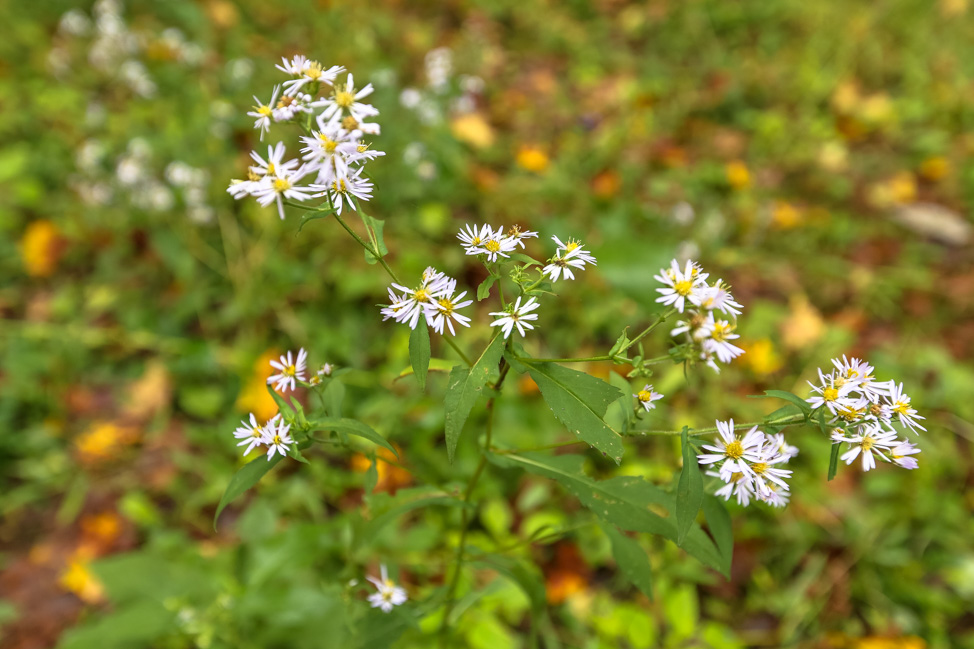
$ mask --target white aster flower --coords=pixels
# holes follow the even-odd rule
[[[462,230],[458,233],[457,237],[461,242],[467,254],[480,254],[479,251],[471,253],[471,249],[479,247],[483,241],[493,235],[493,229],[488,225],[484,224],[478,228],[467,223]]]
[[[703,350],[714,355],[723,363],[729,363],[739,356],[743,354],[744,350],[729,341],[739,338],[739,335],[734,333],[735,325],[725,320],[716,320],[708,327],[710,330],[710,337],[702,341]]]
[[[821,385],[817,386],[809,382],[814,393],[807,401],[814,411],[824,405],[833,415],[837,415],[839,411],[862,408],[864,404],[864,399],[853,394],[857,384],[853,382],[844,380],[837,382],[832,374],[825,375],[819,368],[818,372]]]
[[[507,231],[507,237],[513,239],[523,250],[525,246],[523,239],[530,238],[538,238],[538,233],[533,231],[522,231],[518,225],[514,225]]]
[[[369,201],[372,196],[373,184],[370,180],[361,177],[362,169],[360,168],[350,173],[346,176],[337,178],[326,185],[312,184],[310,189],[321,190],[315,197],[327,196],[336,212],[341,215],[344,203],[347,203],[350,209],[355,210],[354,199]]]
[[[305,374],[307,353],[302,347],[298,353],[296,361],[292,352],[288,351],[286,355],[282,355],[279,361],[270,360],[270,365],[280,373],[270,376],[267,380],[268,384],[275,384],[275,389],[281,392],[285,392],[288,388],[293,391],[296,386],[296,381],[305,381]]]
[[[732,294],[719,278],[713,285],[705,287],[700,292],[700,307],[709,310],[717,310],[737,316],[741,314],[742,305],[734,300]]]
[[[798,447],[789,444],[785,441],[785,437],[783,433],[778,433],[774,434],[765,434],[765,441],[764,445],[766,450],[772,454],[780,454],[785,458],[785,462],[798,455],[799,451]]]
[[[733,418],[726,422],[716,421],[719,437],[716,441],[716,445],[703,445],[704,449],[712,452],[697,455],[698,462],[705,465],[717,463],[726,460],[734,461],[743,459],[756,460],[760,458],[760,452],[764,439],[764,434],[759,431],[757,426],[752,427],[741,439],[735,433]]]
[[[228,187],[227,191],[234,199],[238,200],[247,196],[256,196],[261,190],[263,186],[269,184],[270,179],[266,177],[262,178],[253,174],[253,179],[245,180],[233,179]]]
[[[917,446],[905,440],[900,440],[899,443],[890,450],[890,460],[899,466],[910,470],[918,468],[918,463],[917,459],[909,456],[922,452]]]
[[[574,239],[569,239],[567,244],[561,241],[556,235],[551,238],[557,244],[557,254],[567,258],[568,257],[579,259],[586,263],[597,265],[596,258],[588,251],[584,249],[584,245],[579,241]]]
[[[275,67],[298,77],[284,84],[286,94],[293,95],[307,84],[322,82],[332,86],[338,74],[345,69],[340,66],[335,66],[325,69],[320,62],[309,60],[302,56],[294,58],[291,62],[284,60],[284,66]],[[301,65],[300,69],[297,68],[297,63]]]
[[[267,456],[268,461],[272,459],[275,453],[285,456],[290,449],[289,445],[293,443],[294,441],[289,434],[290,425],[277,420],[271,419],[264,427],[262,442],[268,447]]]
[[[499,227],[495,233],[489,226],[485,226],[488,233],[486,237],[481,237],[479,243],[466,248],[466,255],[478,255],[482,254],[486,255],[487,260],[491,262],[496,262],[499,256],[510,258],[509,253],[515,250],[518,246],[518,240],[513,238],[505,237],[503,227]]]
[[[892,385],[890,381],[880,382],[876,381],[873,375],[874,369],[870,364],[857,358],[848,359],[844,354],[841,359],[832,359],[832,363],[836,367],[835,380],[838,385],[843,381],[850,381],[856,384],[856,390],[873,403],[877,403],[880,396],[889,396]]]
[[[754,483],[748,476],[741,472],[735,472],[727,473],[712,471],[707,471],[706,475],[717,477],[724,481],[726,484],[715,492],[716,496],[723,497],[725,501],[730,499],[731,495],[735,496],[738,503],[742,506],[746,507],[755,496]]]
[[[406,591],[389,579],[385,564],[381,565],[381,577],[377,578],[370,576],[365,577],[379,592],[369,595],[368,600],[370,604],[373,608],[379,608],[386,613],[391,612],[394,607],[405,603],[408,599]]]
[[[359,100],[369,96],[374,90],[371,83],[360,90],[355,89],[353,76],[350,72],[347,77],[345,87],[335,86],[331,96],[312,104],[318,107],[322,106],[326,108],[321,114],[323,118],[328,119],[337,113],[348,114],[358,122],[364,122],[368,118],[378,115],[379,111],[369,104],[362,104]]]
[[[538,314],[532,312],[540,306],[535,297],[532,297],[522,305],[520,295],[513,306],[509,305],[509,310],[501,312],[491,312],[490,315],[498,318],[489,326],[501,326],[505,339],[509,338],[512,330],[515,326],[522,337],[526,335],[525,330],[531,330],[535,327],[527,321],[533,321],[538,319]]]
[[[236,446],[247,446],[242,455],[247,456],[255,447],[259,447],[263,445],[264,428],[258,424],[255,416],[252,412],[248,423],[245,419],[240,423],[243,424],[234,431],[234,437],[241,440]],[[270,421],[275,421],[281,416],[277,414]]]
[[[731,462],[726,463],[720,470],[740,471],[748,475],[754,483],[756,493],[760,496],[765,496],[772,490],[777,489],[788,491],[790,486],[784,481],[792,476],[792,470],[775,467],[776,464],[786,462],[788,458],[773,451],[763,448],[759,451],[757,459],[746,458],[736,461],[736,468],[727,467]]]
[[[332,364],[328,363],[324,363],[321,367],[316,373],[317,376],[322,377],[330,377],[336,368],[336,366]]]
[[[688,260],[682,271],[674,258],[669,269],[662,269],[654,279],[666,285],[656,290],[663,295],[655,301],[668,306],[673,306],[679,312],[683,313],[687,302],[697,305],[701,302],[707,287],[706,283],[707,273],[703,273],[697,264]]]
[[[756,493],[756,498],[765,503],[777,508],[782,508],[786,506],[790,499],[790,490],[784,489],[772,482],[766,482],[764,490]]]
[[[304,55],[297,55],[289,61],[286,57],[282,57],[282,64],[274,66],[278,69],[290,75],[295,76],[301,75],[308,60]]]
[[[886,455],[892,447],[898,444],[895,431],[886,431],[876,425],[866,424],[860,426],[857,433],[851,437],[845,437],[838,428],[832,436],[833,443],[846,442],[852,447],[839,458],[849,466],[857,457],[862,456],[862,466],[864,471],[868,471],[876,467],[875,455],[886,461],[890,461]]]
[[[277,99],[278,93],[280,90],[280,86],[275,86],[270,100],[267,104],[263,104],[256,96],[253,97],[256,104],[252,110],[246,114],[257,119],[254,124],[254,128],[260,129],[260,139],[262,140],[265,133],[269,131],[273,115],[273,108]]]
[[[299,92],[293,95],[289,94],[283,95],[277,102],[273,110],[272,115],[274,120],[279,122],[292,120],[298,113],[310,113],[314,111],[310,106],[312,99],[311,95]]]
[[[455,335],[453,320],[464,327],[470,327],[470,318],[457,312],[457,310],[473,304],[473,300],[463,300],[467,293],[465,290],[458,295],[454,295],[456,288],[456,281],[451,279],[441,296],[435,299],[435,305],[427,308],[426,313],[428,321],[436,332],[442,335],[444,334],[444,325],[449,328],[451,335]]]
[[[596,266],[596,259],[578,242],[571,239],[567,245],[563,243],[556,237],[551,237],[559,246],[555,255],[543,269],[543,274],[549,276],[553,282],[557,281],[562,274],[566,280],[574,280],[574,275],[572,268],[582,270],[588,262]]]
[[[254,194],[259,204],[265,207],[276,201],[280,218],[284,220],[285,216],[283,201],[285,199],[300,201],[304,201],[314,197],[314,186],[300,186],[296,184],[307,174],[304,168],[300,168],[294,171],[288,171],[278,172],[275,177],[257,187]]]
[[[298,160],[294,159],[287,161],[283,159],[286,152],[286,148],[283,142],[278,142],[274,147],[268,146],[268,156],[266,160],[259,155],[256,151],[251,151],[251,157],[257,164],[249,168],[252,173],[259,177],[266,176],[278,176],[285,173],[294,171],[300,164]]]
[[[909,428],[916,434],[918,429],[926,432],[926,428],[919,424],[917,420],[926,419],[916,413],[918,412],[910,406],[910,398],[903,390],[903,384],[896,385],[894,382],[890,382],[890,392],[885,404],[893,414],[897,415],[901,424]]]
[[[417,288],[411,288],[394,283],[389,290],[390,299],[394,298],[391,304],[383,309],[384,320],[393,317],[398,322],[408,324],[411,329],[415,329],[422,314],[425,318],[427,325],[432,326],[435,314],[439,305],[438,300],[447,295],[451,295],[456,285],[455,281],[430,266],[424,271],[421,283]],[[393,294],[392,288],[400,291],[402,295]]]
[[[651,384],[646,384],[643,389],[633,395],[639,403],[647,412],[657,406],[652,402],[662,399],[664,395],[655,392]]]

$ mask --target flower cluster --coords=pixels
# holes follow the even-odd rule
[[[522,239],[538,237],[537,232],[523,231],[517,226],[513,226],[506,233],[502,225],[495,232],[490,225],[485,224],[478,227],[467,224],[457,235],[467,255],[483,255],[487,262],[497,262],[499,257],[510,258],[510,253],[514,251],[519,247],[523,249],[525,245]]]
[[[827,373],[818,369],[819,383],[809,383],[814,395],[807,400],[813,410],[825,409],[830,415],[829,424],[836,426],[832,436],[833,444],[847,443],[851,448],[840,457],[848,465],[861,455],[863,470],[868,471],[876,466],[876,457],[904,468],[915,469],[919,464],[913,456],[921,450],[905,439],[899,440],[893,423],[898,423],[916,433],[920,430],[926,430],[918,421],[923,419],[911,405],[910,397],[904,392],[902,383],[898,384],[894,381],[877,381],[874,377],[874,368],[864,360],[844,357],[832,359],[834,369]]]
[[[790,490],[786,480],[791,477],[792,471],[778,466],[786,463],[798,453],[798,449],[786,443],[783,434],[772,435],[760,431],[756,425],[741,437],[736,434],[733,419],[726,422],[717,421],[718,438],[714,445],[703,445],[709,453],[698,454],[699,464],[712,467],[706,474],[720,479],[726,484],[714,493],[728,501],[732,494],[743,507],[755,499],[776,507],[783,507],[789,502]]]
[[[367,121],[380,113],[377,109],[361,101],[374,91],[371,83],[360,89],[355,87],[353,74],[349,73],[344,84],[336,83],[337,76],[345,70],[340,66],[326,67],[301,55],[285,60],[276,68],[292,76],[291,80],[274,88],[267,104],[255,97],[256,106],[247,115],[255,118],[254,128],[260,130],[261,140],[275,122],[294,122],[305,128],[307,135],[300,137],[302,157],[285,161],[285,148],[283,142],[268,148],[268,159],[264,159],[256,152],[251,153],[256,165],[249,168],[247,180],[233,180],[227,191],[237,200],[251,195],[264,207],[276,202],[280,217],[284,219],[284,200],[304,201],[325,196],[332,208],[340,215],[345,204],[354,210],[354,199],[371,200],[373,185],[364,174],[364,165],[385,153],[372,149],[363,137],[380,134],[380,125]],[[307,178],[312,180],[308,185],[299,185]]]
[[[241,440],[237,446],[248,446],[244,451],[245,457],[255,448],[267,448],[267,459],[271,460],[276,453],[282,456],[286,455],[294,441],[290,434],[290,425],[281,421],[279,414],[274,416],[262,426],[258,425],[255,415],[250,413],[249,423],[245,420],[241,422],[241,426],[234,431],[234,437]]]
[[[720,279],[712,283],[707,282],[708,276],[696,262],[688,261],[682,270],[674,258],[669,268],[663,269],[653,278],[666,285],[656,290],[662,295],[656,301],[686,314],[686,319],[678,321],[676,326],[670,333],[674,336],[684,336],[685,342],[693,348],[695,356],[717,372],[721,371],[717,362],[728,364],[745,351],[731,342],[740,336],[734,332],[737,325],[737,316],[741,313],[742,305],[735,301],[726,284]]]
[[[442,335],[445,327],[449,328],[451,335],[455,335],[454,322],[469,328],[470,319],[457,311],[472,304],[473,300],[464,300],[466,290],[457,294],[457,281],[432,267],[428,267],[424,272],[419,285],[415,288],[409,288],[394,282],[388,290],[390,304],[380,309],[384,320],[393,319],[398,322],[406,324],[412,329],[416,328],[421,315],[425,318],[426,324]]]

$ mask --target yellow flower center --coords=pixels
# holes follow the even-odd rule
[[[862,450],[865,451],[871,449],[874,444],[874,440],[870,437],[864,437],[861,443]]]
[[[693,286],[692,282],[688,280],[683,280],[675,283],[674,286],[674,290],[680,295],[685,297],[691,293]]]
[[[333,182],[333,190],[338,193],[342,193],[343,194],[347,192],[347,186],[343,178]]]
[[[641,402],[647,402],[651,401],[652,397],[652,392],[648,390],[642,390],[638,392],[637,397]]]
[[[482,239],[478,236],[474,236],[471,241],[471,245],[479,245]]]
[[[320,79],[322,75],[322,65],[318,62],[314,61],[309,63],[308,68],[304,71],[304,75],[314,82]]]
[[[295,365],[291,364],[293,365],[289,365],[284,368],[283,373],[288,376],[295,376],[296,372],[296,370]]]
[[[256,439],[256,438],[260,438],[262,436],[263,432],[262,428],[259,426],[255,426],[251,432],[251,436]]]
[[[361,144],[357,146],[357,152],[359,153],[363,153],[367,151],[369,147],[368,146],[368,145]]]
[[[339,90],[335,92],[334,99],[335,104],[341,108],[348,109],[354,104],[354,93],[346,91]]]
[[[343,129],[351,131],[358,127],[358,123],[356,119],[350,115],[343,118],[342,123]]]
[[[853,421],[857,419],[862,415],[862,411],[854,408],[847,408],[843,409],[840,409],[837,414],[843,419],[847,421]]]
[[[291,188],[292,184],[288,179],[284,178],[275,178],[273,185],[276,192],[281,193]]]
[[[719,321],[715,323],[714,330],[712,334],[713,339],[718,342],[724,342],[727,336],[732,330],[728,323]]]
[[[323,148],[327,153],[333,153],[336,149],[338,145],[338,142],[331,139],[325,134],[318,135]]]
[[[830,402],[835,401],[838,397],[838,391],[835,387],[824,388],[822,395],[824,400]]]
[[[280,435],[275,435],[272,441],[273,445],[278,445],[282,444],[282,439]]]
[[[744,475],[744,474],[740,472],[736,472],[731,474],[731,482],[736,483],[743,479]]]
[[[414,292],[413,297],[417,302],[426,302],[429,298],[429,293],[423,287]]]
[[[744,454],[744,450],[743,446],[739,440],[735,440],[726,445],[725,450],[725,454],[732,459],[736,460],[741,458]]]
[[[270,106],[263,105],[256,107],[256,112],[264,117],[270,117],[272,114],[272,110]]]
[[[893,411],[902,415],[908,415],[908,410],[910,406],[910,401],[897,401],[893,409]]]
[[[490,252],[494,252],[495,253],[499,251],[501,246],[499,242],[494,239],[487,241],[484,247]]]
[[[438,301],[439,306],[445,313],[449,314],[453,313],[455,306],[449,298],[440,298]]]
[[[295,98],[284,94],[278,102],[277,107],[280,108],[284,108],[290,105],[295,102]]]
[[[769,469],[769,465],[766,463],[757,463],[752,465],[752,469],[757,475],[761,475],[765,473]]]
[[[574,240],[570,240],[565,247],[565,252],[570,252],[574,250],[580,246],[579,242]]]
[[[271,162],[267,164],[266,173],[269,175],[274,175],[276,172],[276,166]]]

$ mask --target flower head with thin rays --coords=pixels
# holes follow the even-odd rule
[[[344,177],[338,177],[329,183],[324,185],[314,184],[309,187],[313,190],[323,190],[314,197],[327,196],[338,215],[342,214],[343,204],[347,204],[350,209],[355,210],[355,199],[367,201],[372,199],[373,182],[361,176],[362,170],[358,169]]]
[[[434,330],[444,336],[444,325],[448,328],[451,335],[456,335],[453,322],[466,327],[470,327],[470,318],[459,313],[458,310],[466,307],[473,303],[473,299],[463,300],[468,292],[464,291],[455,296],[456,286],[456,280],[451,279],[447,284],[441,295],[435,299],[435,305],[427,308],[427,318]]]
[[[643,389],[638,392],[633,394],[633,396],[641,407],[647,412],[656,407],[653,402],[664,398],[664,395],[655,392],[652,385],[646,384]]]
[[[278,361],[271,360],[270,364],[274,369],[278,370],[278,374],[271,376],[267,379],[267,384],[275,384],[275,389],[281,392],[287,391],[287,389],[294,390],[296,386],[296,381],[305,381],[305,376],[307,353],[302,347],[295,358],[292,351],[288,351],[286,355],[282,355]]]
[[[279,215],[282,221],[285,217],[284,200],[306,201],[314,196],[314,187],[298,185],[306,173],[302,167],[297,170],[292,172],[285,171],[277,174],[272,178],[267,176],[253,194],[260,205],[266,207],[276,202]]]
[[[273,118],[274,106],[277,100],[277,97],[280,90],[280,86],[275,86],[270,100],[267,104],[262,103],[255,95],[254,97],[255,105],[252,111],[248,111],[247,115],[256,118],[254,128],[260,130],[260,139],[263,140],[264,134],[268,132]]]
[[[353,74],[349,73],[344,87],[336,85],[331,96],[314,103],[315,107],[325,107],[321,114],[323,118],[329,119],[336,114],[348,115],[358,122],[364,122],[370,117],[378,115],[379,111],[372,106],[358,101],[372,94],[373,90],[372,83],[359,90],[355,90]]]
[[[536,327],[528,321],[535,321],[539,318],[537,313],[532,312],[540,306],[535,297],[531,297],[522,305],[520,295],[514,304],[508,306],[508,310],[500,312],[491,312],[490,315],[496,318],[489,326],[501,326],[505,339],[509,338],[515,326],[522,337],[526,335],[526,330],[532,330]]]
[[[806,400],[814,410],[824,406],[835,416],[840,410],[857,409],[862,407],[864,399],[855,391],[856,383],[850,381],[838,380],[831,374],[824,374],[819,368],[819,386],[809,382],[814,394]]]
[[[236,446],[247,446],[242,455],[247,456],[253,449],[264,445],[264,431],[265,426],[260,426],[257,422],[255,414],[251,413],[249,419],[249,423],[245,420],[241,421],[241,426],[234,431],[234,437],[241,440]],[[271,418],[270,422],[275,422],[280,418],[279,414]]]
[[[845,453],[839,458],[849,466],[856,458],[861,456],[863,472],[876,468],[876,456],[889,462],[887,455],[893,447],[898,444],[895,431],[888,431],[875,424],[864,424],[859,428],[857,433],[848,438],[838,430],[832,436],[833,443],[847,442],[851,448]]]
[[[456,234],[467,254],[480,254],[479,250],[475,252],[471,252],[471,250],[480,246],[482,242],[493,235],[493,231],[491,226],[484,224],[478,227],[467,224]]]
[[[719,278],[714,284],[703,288],[700,292],[700,302],[698,306],[703,309],[710,311],[717,310],[735,316],[740,315],[743,307],[740,303],[736,302],[728,288]]]
[[[514,241],[517,245],[523,249],[525,248],[524,239],[531,238],[538,238],[538,232],[522,230],[519,225],[513,225],[507,231],[506,236]]]
[[[567,280],[574,280],[573,268],[581,271],[588,264],[597,265],[596,259],[576,240],[571,240],[566,244],[562,242],[556,237],[552,237],[558,246],[555,254],[541,272],[555,282],[562,276]]]
[[[284,456],[290,451],[290,445],[295,442],[289,434],[290,424],[284,424],[281,420],[272,419],[264,426],[263,431],[262,443],[268,447],[267,456],[268,461],[272,459],[275,453]]]
[[[504,231],[503,227],[499,227],[495,232],[488,226],[486,226],[486,236],[479,237],[479,242],[466,248],[466,255],[485,255],[487,260],[491,262],[496,262],[499,257],[510,258],[509,253],[513,252],[518,246],[518,240],[504,235]],[[481,234],[484,234],[484,230],[481,230]]]
[[[415,329],[419,321],[420,315],[424,317],[428,326],[433,326],[436,314],[439,308],[439,299],[452,294],[456,287],[456,281],[433,268],[429,267],[424,271],[419,287],[411,288],[395,283],[388,289],[391,303],[383,308],[382,313],[385,319],[392,318],[401,323],[408,324],[411,329]]]
[[[380,568],[380,578],[369,576],[365,577],[378,591],[368,596],[368,601],[373,608],[380,608],[383,612],[388,613],[392,611],[394,607],[403,604],[409,599],[405,589],[395,584],[388,576],[386,567],[383,563]]]
[[[739,334],[733,333],[736,325],[726,320],[713,320],[708,326],[710,336],[701,342],[703,350],[714,355],[723,363],[729,363],[744,353],[744,350],[729,341],[739,338]]]
[[[698,455],[698,462],[705,465],[718,463],[727,460],[739,460],[743,458],[755,459],[759,458],[759,451],[764,442],[764,434],[759,431],[757,426],[752,427],[743,437],[738,437],[735,431],[734,422],[732,418],[726,422],[715,421],[719,436],[714,445],[703,445],[704,449],[712,452]]]
[[[282,59],[283,64],[275,67],[297,78],[284,83],[285,91],[288,95],[293,95],[310,83],[324,83],[332,86],[338,74],[345,70],[342,66],[333,66],[326,68],[319,62],[310,60],[302,55],[297,55],[290,61]]]
[[[910,456],[920,453],[921,450],[915,445],[905,440],[901,440],[897,445],[890,449],[890,460],[899,466],[910,470],[917,469],[919,465],[917,459]]]
[[[886,399],[885,405],[893,415],[896,415],[900,423],[915,433],[919,430],[926,431],[926,428],[919,424],[917,420],[926,419],[917,414],[917,410],[912,408],[910,397],[904,392],[902,382],[898,385],[891,381],[889,395]]]
[[[682,271],[677,261],[673,258],[670,268],[661,270],[654,278],[665,286],[656,290],[662,295],[655,301],[674,308],[682,314],[688,304],[699,304],[704,296],[704,291],[707,287],[706,280],[709,275],[701,271],[700,267],[694,262],[688,260]]]

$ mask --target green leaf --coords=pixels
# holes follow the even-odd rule
[[[377,484],[378,480],[377,460],[374,452],[370,452],[368,456],[370,460],[370,464],[365,475],[364,489],[366,494],[371,494],[374,490]]]
[[[488,453],[487,458],[490,462],[503,468],[519,468],[534,474],[556,480],[599,518],[624,530],[657,534],[676,543],[677,529],[674,521],[675,497],[639,477],[621,476],[602,481],[592,480],[581,471],[585,459],[579,455],[548,456],[537,454],[500,454]],[[713,542],[699,526],[694,524],[684,540],[682,547],[686,552],[708,566],[728,575],[721,556]],[[660,508],[671,514],[667,519],[659,515],[651,508]]]
[[[631,341],[628,337],[628,326],[622,333],[610,349],[608,353],[608,356],[612,357],[622,352],[626,346]]]
[[[514,252],[509,255],[511,259],[522,263],[529,267],[537,265],[541,265],[543,263],[523,253]]]
[[[779,390],[766,390],[764,395],[749,395],[749,398],[776,398],[788,401],[798,407],[804,413],[806,420],[811,411],[811,406],[805,400],[790,392]]]
[[[312,421],[310,423],[315,430],[333,430],[361,437],[368,440],[393,452],[397,458],[398,454],[395,449],[388,441],[367,425],[357,420],[345,418],[326,418]]]
[[[306,213],[301,219],[296,234],[301,232],[301,231],[306,224],[312,221],[330,217],[334,212],[334,210],[330,209],[329,210],[315,211]]]
[[[470,506],[456,494],[445,491],[439,487],[425,486],[398,490],[394,497],[384,493],[367,496],[369,511],[372,518],[365,523],[358,535],[358,541],[365,542],[372,540],[384,526],[407,512],[431,506],[465,507]]]
[[[491,274],[478,286],[477,293],[477,300],[481,301],[485,299],[489,296],[490,288],[500,277],[499,275]]]
[[[508,578],[518,586],[527,596],[530,602],[533,623],[537,624],[544,614],[547,606],[545,585],[543,577],[534,563],[530,563],[507,556],[501,555],[491,555],[472,562],[494,570]]]
[[[431,358],[429,363],[428,372],[441,372],[448,373],[452,370],[457,361],[438,358]],[[413,367],[409,366],[402,370],[395,380],[398,380],[414,373]]]
[[[384,221],[370,216],[362,212],[358,212],[367,226],[374,232],[376,241],[378,245],[378,249],[379,257],[375,256],[367,250],[365,252],[365,258],[368,264],[373,264],[377,263],[379,258],[383,257],[388,254],[388,250],[384,242],[383,232],[384,226]]]
[[[450,375],[444,401],[445,413],[445,432],[448,460],[452,463],[458,441],[470,412],[484,389],[493,370],[497,367],[504,352],[505,340],[500,334],[496,334],[478,360],[468,369],[461,366],[454,367]]]
[[[431,358],[429,328],[424,321],[419,323],[411,332],[409,340],[409,350],[410,362],[418,382],[421,390],[425,390],[427,375]]]
[[[632,398],[631,386],[628,380],[616,372],[611,371],[609,375],[609,383],[621,391],[622,395],[615,403],[618,407],[621,424],[621,432],[624,434],[628,433],[634,415]]]
[[[557,419],[579,438],[599,450],[619,464],[624,450],[620,434],[603,421],[608,406],[622,396],[622,392],[603,381],[587,374],[552,363],[538,363],[526,360],[529,374],[538,386],[545,400]]]
[[[343,382],[333,377],[323,391],[323,398],[328,415],[334,418],[342,418],[342,406],[344,399],[346,390]]]
[[[834,443],[832,444],[828,474],[828,481],[833,480],[837,472],[841,443]]]
[[[712,495],[705,495],[703,502],[703,510],[710,533],[716,543],[723,562],[722,572],[729,575],[733,556],[733,535],[731,518],[720,498]]]
[[[678,532],[677,544],[682,545],[690,529],[693,525],[702,503],[704,496],[702,478],[694,449],[688,440],[688,427],[684,426],[681,435],[683,465],[678,484],[676,499],[676,516]]]
[[[258,457],[246,464],[234,474],[227,486],[214,515],[214,530],[216,530],[217,521],[222,511],[227,505],[256,484],[260,479],[280,462],[283,456],[276,454],[268,461],[265,456]]]
[[[279,411],[287,420],[289,416],[293,417],[294,411],[293,407],[284,400],[283,396],[276,391],[270,384],[266,384],[266,389],[278,406]]]
[[[601,527],[611,541],[613,556],[619,569],[625,577],[651,600],[653,599],[652,584],[652,570],[647,553],[636,540],[629,537],[623,533],[614,525],[600,522]]]

